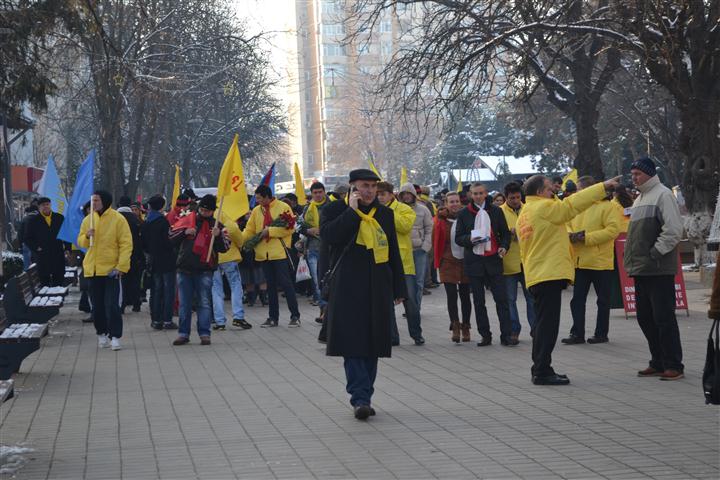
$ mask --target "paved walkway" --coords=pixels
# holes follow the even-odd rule
[[[425,297],[423,324],[428,345],[415,348],[402,328],[403,345],[394,350],[392,359],[381,360],[374,404],[379,414],[367,422],[356,422],[348,405],[341,359],[327,358],[318,342],[313,309],[303,300],[303,328],[288,330],[286,318],[278,329],[259,329],[267,311],[255,306],[246,316],[256,327],[248,331],[232,329],[213,335],[211,347],[201,347],[195,335],[190,346],[171,347],[172,333],[150,331],[148,313],[126,315],[124,351],[97,350],[93,326],[83,323],[74,303],[65,307],[41,350],[27,359],[17,380],[17,397],[0,407],[0,443],[32,448],[16,477],[20,479],[281,478],[719,478],[719,408],[703,404],[700,381],[709,322],[705,318],[707,291],[688,281],[692,317],[680,316],[687,378],[673,383],[635,377],[635,371],[646,366],[647,348],[635,321],[616,311],[612,314],[609,345],[557,346],[554,365],[573,380],[569,387],[536,387],[529,382],[530,343],[525,332],[518,348],[450,344],[444,294],[440,289]],[[569,294],[564,295],[562,334],[569,330]]]

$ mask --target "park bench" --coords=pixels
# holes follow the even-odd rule
[[[0,381],[9,380],[13,373],[17,373],[23,360],[32,353],[40,348],[40,340],[49,333],[47,323],[9,323],[5,310],[0,307]],[[0,382],[0,397],[7,394],[11,397],[13,393],[12,382],[8,384]],[[10,388],[4,392],[2,388]]]
[[[11,379],[7,380],[0,380],[0,404],[5,402],[5,401],[14,397],[14,381]]]
[[[28,274],[29,280],[34,296],[49,296],[56,297],[58,296],[63,297],[67,296],[70,287],[64,286],[56,286],[54,287],[42,285],[39,275],[37,265],[32,263],[26,272]]]
[[[81,273],[81,269],[76,266],[69,266],[65,268],[65,285],[70,285],[77,286],[79,279],[79,274]]]
[[[26,271],[9,280],[4,293],[3,302],[5,313],[11,320],[11,323],[46,323],[52,318],[58,314],[60,308],[63,304],[63,296],[41,296],[35,295],[29,276]]]

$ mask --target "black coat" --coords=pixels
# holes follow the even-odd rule
[[[63,215],[52,211],[50,227],[46,222],[44,217],[40,214],[29,216],[27,218],[27,222],[23,231],[23,242],[28,246],[32,253],[32,261],[38,265],[38,269],[41,276],[45,276],[52,273],[62,272],[64,276],[65,260],[64,252],[67,246],[65,242],[57,239],[57,235],[64,220]]]
[[[145,264],[145,258],[141,242],[140,232],[141,222],[135,214],[131,212],[118,212],[127,220],[133,241],[133,248],[131,256],[131,270],[140,270],[144,268]]]
[[[358,214],[341,201],[332,202],[321,213],[320,231],[323,244],[328,244],[330,264],[334,265],[348,244],[348,249],[339,264],[330,285],[330,296],[327,309],[327,354],[331,356],[362,357],[389,357],[391,353],[391,324],[394,312],[394,299],[407,297],[402,263],[399,251],[392,210],[379,204],[376,200],[370,207],[360,207],[366,213],[377,206],[375,217],[388,238],[389,248],[389,261],[381,264],[375,263],[372,251],[355,243],[361,220]],[[325,274],[320,270],[319,275]]]
[[[455,240],[456,244],[464,247],[464,256],[463,265],[467,276],[494,276],[503,274],[503,261],[499,255],[484,256],[474,254],[472,250],[471,233],[474,228],[476,215],[466,206],[458,215]],[[504,214],[501,209],[486,200],[484,210],[488,213],[491,223],[491,229],[497,243],[498,249],[503,247],[506,251],[510,248],[511,236]]]
[[[149,261],[149,268],[152,273],[166,273],[175,271],[176,253],[175,247],[169,238],[170,230],[170,226],[168,221],[164,215],[160,214],[159,216],[149,215],[147,220],[143,223],[140,230],[140,234],[143,251],[147,254]]]

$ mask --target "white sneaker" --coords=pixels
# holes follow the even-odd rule
[[[119,338],[113,337],[111,340],[111,349],[114,351],[121,350],[122,348]]]
[[[108,348],[110,345],[110,341],[107,335],[103,334],[101,335],[97,335],[98,339],[98,347],[101,348]]]

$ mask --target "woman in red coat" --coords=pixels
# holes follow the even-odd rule
[[[445,205],[439,209],[434,222],[433,238],[434,262],[435,268],[439,269],[440,280],[444,285],[446,293],[448,310],[451,322],[452,340],[456,343],[460,343],[460,334],[462,330],[462,342],[470,342],[470,319],[472,308],[469,280],[464,272],[462,259],[463,248],[455,244],[452,240],[454,236],[454,226],[458,213],[463,207],[458,192],[451,192],[446,195]],[[457,301],[459,295],[462,315],[462,325],[459,320]]]

